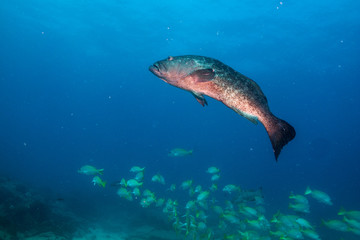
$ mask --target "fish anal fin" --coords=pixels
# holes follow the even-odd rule
[[[190,76],[197,82],[205,82],[213,80],[215,76],[215,73],[213,69],[209,68],[210,69],[200,69],[193,72],[188,76]]]
[[[200,104],[204,107],[205,105],[209,105],[208,104],[205,98],[201,93],[195,92],[191,92],[192,94]]]
[[[238,109],[234,108],[232,108],[234,111],[254,124],[257,125],[258,123],[258,118],[255,116],[244,112]]]

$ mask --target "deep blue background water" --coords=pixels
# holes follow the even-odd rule
[[[36,1],[4,0],[0,7],[0,133],[0,174],[43,188],[48,188],[60,195],[81,199],[94,199],[94,203],[101,201],[118,201],[113,188],[93,188],[90,178],[78,174],[76,170],[86,163],[105,169],[104,179],[109,182],[130,177],[129,168],[134,165],[146,166],[148,183],[154,173],[160,172],[169,184],[189,179],[206,184],[209,177],[204,171],[213,164],[221,169],[221,184],[233,183],[248,188],[263,187],[265,196],[273,212],[279,209],[287,209],[289,192],[303,193],[307,185],[326,191],[333,199],[334,207],[330,209],[316,204],[312,210],[322,216],[335,215],[340,206],[351,209],[360,209],[360,166],[359,162],[360,76],[360,17],[358,13],[360,2],[355,0],[335,1],[259,1],[165,1]],[[297,132],[296,138],[285,147],[276,164],[266,131],[261,124],[255,126],[217,101],[207,98],[209,106],[202,108],[190,94],[166,84],[147,71],[150,64],[168,56],[186,54],[204,55],[218,59],[256,81],[266,95],[273,113],[292,124]],[[184,158],[168,158],[167,153],[174,147],[194,149],[194,155]]]

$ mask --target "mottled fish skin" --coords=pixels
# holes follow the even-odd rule
[[[286,122],[274,116],[270,111],[267,99],[258,85],[252,80],[219,61],[209,57],[190,55],[171,57],[164,60],[159,61],[150,66],[149,70],[161,79],[170,84],[177,87],[188,91],[193,94],[197,101],[203,106],[208,105],[203,95],[206,95],[224,103],[224,104],[252,122],[256,124],[258,119],[264,125],[268,133],[273,147],[276,161],[283,146],[285,145],[295,137],[295,131],[293,127]]]

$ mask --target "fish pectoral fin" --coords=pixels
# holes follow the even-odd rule
[[[193,72],[188,76],[190,76],[197,82],[205,82],[213,80],[215,76],[215,73],[213,69],[209,68],[210,69],[203,69],[197,70]]]
[[[208,104],[204,96],[200,93],[192,91],[191,94],[192,92],[192,94],[200,104],[204,107],[205,105],[209,105]]]
[[[244,112],[238,109],[234,108],[232,108],[235,112],[247,119],[251,122],[256,125],[258,124],[258,118],[255,116]]]

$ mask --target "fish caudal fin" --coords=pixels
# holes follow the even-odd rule
[[[278,161],[277,160],[282,148],[295,137],[296,133],[295,130],[290,124],[283,120],[279,119],[274,116],[273,115],[271,119],[266,125],[265,123],[265,127],[268,133],[274,152],[276,161]]]
[[[338,213],[338,215],[345,215],[346,211],[343,207],[341,207]]]
[[[104,169],[98,169],[98,171],[99,175],[103,175]]]

